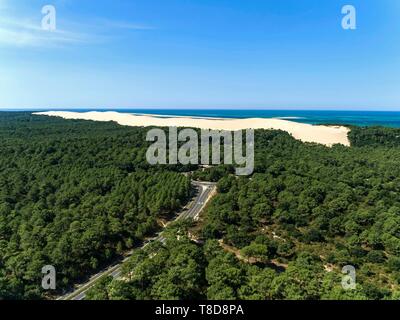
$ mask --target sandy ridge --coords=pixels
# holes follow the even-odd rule
[[[350,142],[348,138],[349,128],[341,126],[335,126],[313,125],[301,123],[280,119],[270,118],[226,119],[178,117],[167,118],[148,115],[137,115],[126,113],[120,113],[111,111],[103,112],[94,111],[92,112],[83,112],[49,111],[47,112],[39,112],[34,114],[40,115],[61,117],[65,119],[75,119],[99,121],[114,121],[121,125],[141,127],[147,127],[151,126],[162,127],[190,127],[194,128],[233,131],[248,129],[273,129],[286,131],[296,139],[306,142],[311,142],[331,146],[335,144],[342,144],[346,146],[350,146]]]

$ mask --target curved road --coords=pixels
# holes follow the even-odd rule
[[[201,212],[207,203],[216,187],[216,183],[192,181],[192,185],[196,188],[197,194],[195,199],[189,206],[189,208],[181,212],[174,221],[178,221],[184,219],[192,219],[197,220]],[[115,278],[119,277],[121,270],[121,265],[129,259],[133,252],[132,250],[122,262],[115,264],[93,276],[92,276],[88,282],[79,286],[76,290],[57,299],[58,300],[82,300],[85,298],[86,292],[90,289],[104,276],[111,276]],[[160,232],[158,236],[146,241],[142,248],[147,246],[150,243],[154,241],[160,241],[164,243],[165,239]]]

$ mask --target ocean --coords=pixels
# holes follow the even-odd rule
[[[172,116],[212,117],[217,118],[280,118],[303,123],[314,124],[333,124],[363,126],[380,126],[400,128],[400,112],[392,111],[349,111],[315,110],[253,110],[201,109],[118,109],[85,109],[54,109],[52,110],[81,112],[94,111],[114,111],[124,113],[147,114],[152,114],[165,117]],[[39,111],[47,111],[52,109],[46,110],[42,109]]]

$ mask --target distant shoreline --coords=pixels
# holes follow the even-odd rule
[[[286,131],[296,139],[305,142],[316,143],[331,146],[335,144],[341,144],[346,146],[350,146],[350,142],[348,138],[349,129],[344,126],[337,126],[315,125],[290,121],[282,119],[272,118],[254,118],[240,119],[218,118],[199,118],[182,116],[167,118],[156,115],[139,115],[127,113],[120,113],[112,111],[101,112],[97,111],[85,112],[51,111],[45,112],[37,112],[33,114],[39,115],[60,117],[66,119],[74,119],[98,121],[114,121],[121,125],[140,127],[189,127],[201,129],[205,129],[235,131],[249,129],[270,129]]]
[[[161,118],[177,118],[186,117],[198,119],[218,118],[219,119],[237,119],[260,118],[270,119],[275,118],[314,125],[329,125],[369,127],[373,126],[393,128],[400,128],[400,111],[388,110],[373,111],[371,110],[312,110],[264,109],[214,109],[166,108],[162,109],[158,108],[102,108],[40,108],[10,109],[0,109],[0,111],[17,112],[45,112],[49,111],[68,112],[106,112],[113,111],[125,114],[146,115],[150,115]]]

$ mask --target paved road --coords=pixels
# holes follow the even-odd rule
[[[197,194],[195,199],[189,206],[189,208],[181,212],[174,221],[177,221],[190,218],[196,220],[198,219],[199,215],[205,206],[215,188],[215,183],[203,182],[197,182],[193,181],[192,184],[196,189]],[[121,273],[121,265],[129,259],[133,252],[132,250],[122,262],[113,265],[93,276],[92,276],[88,282],[79,286],[74,292],[66,294],[57,300],[82,300],[85,298],[86,292],[96,284],[98,280],[104,276],[111,276],[115,278],[119,277]],[[145,242],[145,244],[141,247],[146,247],[150,243],[154,241],[159,241],[164,242],[165,240],[161,232],[159,235]]]

